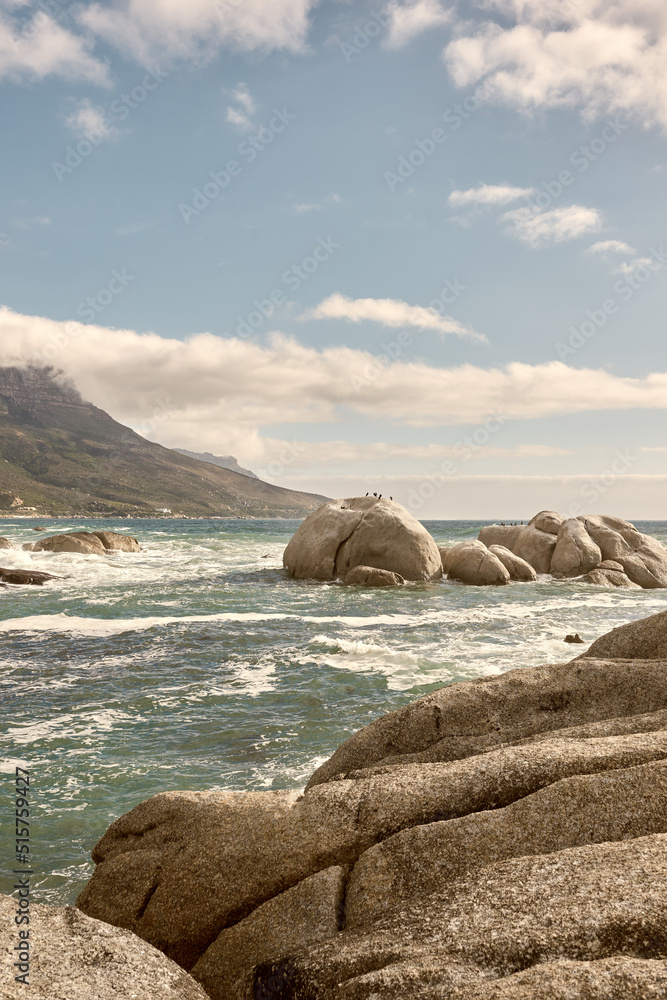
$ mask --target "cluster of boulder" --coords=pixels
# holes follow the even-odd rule
[[[90,532],[80,531],[43,537],[36,543],[27,543],[22,546],[23,550],[38,552],[42,551],[59,553],[68,552],[90,555],[106,555],[112,552],[140,552],[141,548],[137,540],[131,536],[109,531],[100,531]],[[29,569],[0,567],[0,585],[12,584],[23,585],[41,585],[58,577],[48,573]],[[14,548],[7,538],[0,538],[0,549],[6,550]]]
[[[78,910],[56,910],[39,940],[46,957],[38,973],[55,984],[39,997],[84,996],[71,986],[95,976],[95,996],[106,997],[106,975],[121,1000],[135,996],[226,1000],[644,1000],[667,997],[667,611],[604,635],[577,659],[449,685],[371,723],[345,742],[313,775],[305,791],[165,792],[150,798],[113,823],[94,849],[95,873],[77,901]],[[128,955],[125,979],[118,968],[119,953]],[[144,979],[137,970],[142,947],[146,958]],[[72,979],[61,994],[61,968]],[[3,935],[11,936],[11,921],[0,921]]]
[[[443,576],[472,585],[495,585],[535,581],[538,574],[548,574],[557,579],[579,578],[584,582],[601,586],[634,589],[667,587],[667,549],[655,539],[638,531],[631,523],[616,517],[592,515],[568,518],[554,511],[541,511],[525,525],[493,525],[482,528],[476,540],[466,540],[452,547],[438,547],[426,528],[396,501],[369,496],[328,501],[302,522],[285,550],[283,564],[293,578],[333,581],[368,586],[391,586],[410,581],[433,581]]]

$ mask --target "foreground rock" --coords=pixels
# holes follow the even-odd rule
[[[406,509],[394,501],[372,497],[363,497],[331,501],[321,506],[302,522],[284,552],[283,565],[293,578],[326,580],[345,579],[350,570],[360,566],[389,571],[411,581],[422,581],[440,578],[442,571],[438,547],[430,534]]]
[[[582,656],[588,658],[612,658],[622,660],[633,659],[654,660],[667,660],[667,610],[652,616],[618,627],[596,640]]]
[[[134,934],[90,918],[72,907],[56,907],[32,904],[30,908],[29,940],[30,966],[28,985],[16,982],[14,976],[23,974],[12,964],[20,958],[14,948],[20,943],[19,929],[14,922],[18,898],[0,895],[0,997],[4,1000],[14,1000],[23,995],[40,1000],[168,1000],[206,1000],[206,994],[197,983],[178,966]]]
[[[115,822],[94,849],[97,870],[77,902],[86,913],[133,930],[191,971],[213,1000],[243,1000],[278,995],[293,1000],[523,1000],[539,998],[610,1000],[667,996],[667,783],[667,613],[626,627],[654,658],[597,659],[589,654],[570,663],[517,670],[478,681],[453,684],[375,721],[351,738],[313,776],[306,792],[174,792],[157,794]],[[632,641],[629,631],[619,630],[597,641],[625,654]]]
[[[81,531],[44,537],[32,545],[23,547],[32,551],[69,552],[83,554],[104,555],[114,551],[135,552],[142,551],[138,541],[132,537],[112,532],[105,531],[91,532]]]
[[[468,584],[479,585],[507,585],[510,580],[510,573],[501,560],[480,541],[472,540],[460,543],[449,549],[441,549],[442,567],[448,578]]]
[[[12,549],[13,547],[12,543],[8,539],[4,537],[0,537],[0,549]]]
[[[0,582],[19,585],[36,585],[40,586],[49,581],[58,578],[48,573],[22,569],[0,568]]]
[[[641,533],[629,522],[610,516],[583,516],[567,519],[552,511],[543,511],[524,526],[491,525],[480,529],[478,539],[488,547],[503,546],[530,564],[537,573],[550,573],[557,578],[581,578],[587,583],[607,587],[622,587],[627,589],[646,588],[650,589],[667,587],[667,549],[655,539]]]

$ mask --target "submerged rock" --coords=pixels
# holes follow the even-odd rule
[[[398,574],[390,571],[367,566],[356,566],[346,574],[344,581],[345,585],[353,585],[379,587],[397,586],[405,583],[404,578]]]
[[[137,540],[132,537],[113,532],[103,531],[93,532],[80,531],[44,537],[31,546],[30,551],[69,552],[83,554],[104,555],[112,551],[139,552],[141,548]]]
[[[440,555],[434,539],[408,511],[396,502],[371,496],[331,501],[321,506],[304,520],[295,533],[284,552],[283,565],[293,578],[327,580],[344,579],[351,569],[362,566],[389,571],[411,581],[438,579],[442,573]]]
[[[611,588],[636,589],[643,589],[637,584],[632,582],[629,578],[622,570],[604,569],[599,567],[587,573],[582,579],[584,583]]]
[[[58,578],[48,573],[22,569],[0,568],[0,581],[11,584],[22,585],[36,585],[40,586],[49,581]]]
[[[30,903],[29,941],[30,968],[28,986],[15,982],[14,977],[21,974],[13,964],[19,958],[15,948],[20,943],[19,928],[14,922],[18,898],[0,894],[0,998],[12,1000],[24,995],[40,1000],[158,1000],[206,1000],[206,993],[185,971],[131,932],[88,917],[73,907],[59,907]]]

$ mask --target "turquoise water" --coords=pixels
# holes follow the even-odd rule
[[[445,581],[377,591],[291,580],[282,572],[282,551],[299,521],[217,521],[156,520],[83,522],[40,520],[51,532],[102,526],[136,535],[145,551],[104,557],[0,550],[0,565],[41,568],[64,577],[42,588],[20,587],[0,591],[1,747],[6,806],[0,819],[3,843],[11,845],[10,776],[16,760],[31,768],[36,803],[33,832],[36,902],[71,903],[93,870],[89,852],[111,821],[153,793],[173,789],[254,789],[299,787],[345,738],[369,721],[447,683],[535,664],[569,659],[583,648],[563,644],[564,634],[577,630],[587,642],[621,623],[666,609],[667,591],[610,591],[544,577],[536,584],[515,584],[502,588],[473,588]],[[425,522],[439,543],[476,536],[482,522]],[[17,545],[36,539],[32,520],[0,519],[0,533]],[[667,543],[667,523],[636,523],[639,528]]]

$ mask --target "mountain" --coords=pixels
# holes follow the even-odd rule
[[[180,454],[145,439],[81,397],[73,384],[64,380],[52,368],[0,368],[0,508],[16,510],[29,507],[44,515],[153,517],[166,514],[196,516],[303,517],[328,498],[277,487],[242,474]]]
[[[215,456],[209,452],[203,453],[195,453],[181,449],[172,449],[182,455],[223,468],[233,471],[245,476],[255,479],[259,478],[252,471],[242,468],[234,456]]]

